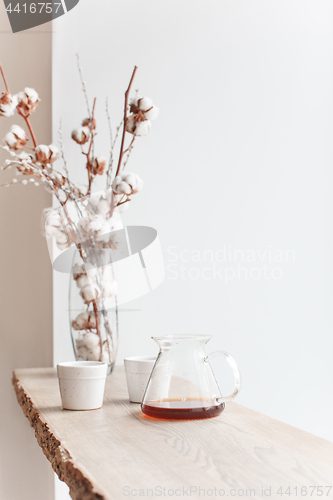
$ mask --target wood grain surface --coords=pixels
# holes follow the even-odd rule
[[[105,500],[140,497],[145,498],[173,497],[198,499],[207,497],[262,498],[269,497],[275,499],[300,498],[333,498],[333,467],[333,443],[233,403],[227,403],[225,411],[217,418],[193,421],[160,421],[147,419],[140,411],[140,405],[129,403],[123,368],[117,367],[115,371],[107,380],[104,402],[102,409],[91,411],[70,411],[62,409],[56,371],[48,368],[16,370],[13,375],[13,382],[19,403],[34,429],[38,442],[59,478],[67,483],[73,500]]]

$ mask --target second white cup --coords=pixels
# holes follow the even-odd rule
[[[141,403],[149,380],[150,375],[156,360],[156,357],[150,357],[138,356],[136,357],[129,357],[124,359],[124,362],[126,375],[129,398],[132,403]]]

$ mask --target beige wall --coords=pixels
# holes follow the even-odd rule
[[[53,500],[53,474],[50,466],[37,444],[33,432],[16,401],[11,384],[11,371],[17,367],[52,366],[52,293],[51,268],[45,240],[41,235],[40,217],[43,207],[51,206],[51,196],[41,187],[18,185],[0,189],[0,308],[0,394],[1,398],[0,419],[0,498],[4,500]],[[49,144],[51,139],[51,26],[48,24],[21,34],[12,34],[4,8],[4,3],[0,1],[0,61],[4,68],[12,92],[15,93],[27,86],[35,87],[43,101],[31,119],[39,142]],[[22,125],[22,120],[17,115],[9,119],[0,117],[0,141],[13,122]],[[16,175],[12,172],[1,172],[0,184]],[[6,156],[1,150],[0,157],[1,166]],[[1,81],[0,90],[4,89]]]

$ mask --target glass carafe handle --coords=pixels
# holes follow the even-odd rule
[[[228,396],[221,397],[217,398],[218,403],[220,403],[234,399],[240,391],[242,382],[241,377],[240,371],[237,363],[233,357],[228,353],[224,351],[215,351],[207,356],[206,355],[205,362],[215,358],[219,355],[223,356],[226,360],[232,369],[235,380],[235,387],[233,393]]]

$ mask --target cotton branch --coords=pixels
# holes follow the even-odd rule
[[[10,93],[6,78],[5,79],[5,75],[2,67],[0,64],[0,69],[2,76],[5,86],[7,94],[8,93]]]
[[[121,146],[118,164],[116,174],[117,176],[119,172],[121,167],[121,163],[123,158],[124,152],[124,145],[126,132],[127,120],[128,103],[129,93],[137,70],[137,66],[135,66],[132,75],[127,89],[125,93],[125,98],[124,115],[123,132]]]

